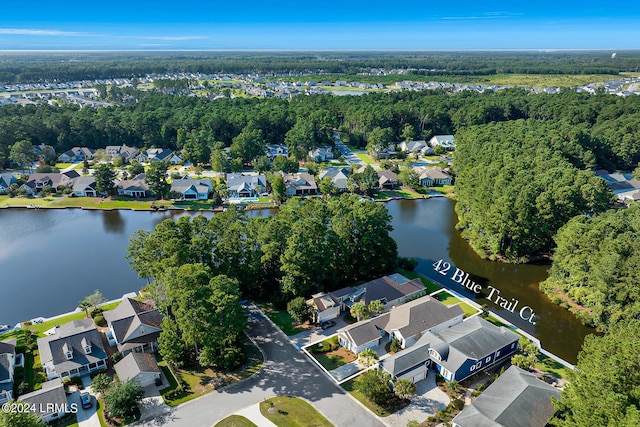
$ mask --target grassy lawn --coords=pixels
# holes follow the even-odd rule
[[[469,317],[478,313],[479,311],[467,303],[456,297],[448,292],[444,291],[435,295],[436,299],[437,299],[445,305],[449,306],[453,305],[458,304],[465,314],[465,317]]]
[[[308,348],[309,351],[312,355],[326,370],[330,371],[355,360],[356,359],[356,355],[348,350],[340,346],[338,342],[338,337],[334,336],[323,341],[313,346]]]
[[[426,293],[431,293],[436,291],[442,289],[440,286],[428,280],[421,276],[416,272],[397,268],[396,271],[406,277],[410,279],[420,278],[426,288]]]
[[[278,427],[291,427],[322,426],[330,427],[333,426],[327,419],[308,403],[301,399],[293,397],[281,396],[274,397],[260,403],[260,409],[261,413]]]
[[[355,389],[354,384],[354,380],[350,380],[341,384],[342,387],[355,398],[375,414],[381,417],[386,417],[396,412],[410,404],[408,400],[393,400],[389,406],[382,406],[370,401],[362,393]]]
[[[537,354],[538,362],[534,366],[535,368],[548,373],[552,374],[557,377],[562,379],[569,380],[570,378],[571,369],[566,367],[560,363],[553,359],[543,354]]]
[[[256,425],[246,418],[238,415],[232,415],[228,417],[215,424],[214,427],[257,427]]]
[[[195,210],[211,209],[213,204],[209,201],[199,201],[173,202],[169,200],[156,200],[150,199],[138,200],[125,197],[104,198],[81,197],[63,197],[49,196],[42,198],[16,197],[12,198],[5,195],[0,197],[0,208],[5,207],[24,207],[35,206],[45,208],[65,208],[72,207],[96,209],[121,209],[144,210],[151,210],[153,206],[163,208],[173,208]]]
[[[579,74],[575,75],[567,74],[497,74],[492,76],[485,76],[484,79],[488,80],[490,84],[501,85],[509,85],[531,87],[564,87],[577,86],[600,81],[604,82],[615,78],[615,76],[607,75],[585,75]]]
[[[72,165],[74,163],[55,163],[57,164],[53,167],[60,169],[61,170],[66,168]]]
[[[421,199],[425,197],[425,196],[414,191],[406,189],[400,189],[396,190],[387,190],[378,192],[373,198],[377,200],[398,197],[414,199]]]
[[[69,414],[64,417],[50,424],[49,425],[49,426],[54,427],[78,427],[78,425],[77,418],[75,414]]]
[[[186,367],[177,371],[183,389],[181,390],[177,380],[171,372],[164,361],[158,363],[170,385],[164,389],[160,390],[162,397],[169,406],[175,406],[196,398],[227,385],[237,382],[254,374],[259,370],[263,362],[263,358],[260,352],[247,337],[243,337],[243,347],[248,360],[243,366],[232,372],[227,372],[215,371],[211,368],[191,367]]]
[[[101,305],[98,307],[104,311],[107,311],[115,309],[119,304],[120,306],[121,301],[117,301],[108,304],[102,305]]]
[[[139,419],[141,415],[139,409],[136,409],[134,416],[127,417],[123,420],[116,421],[115,419],[109,423],[106,421],[104,401],[100,398],[96,400],[96,409],[101,427],[108,427],[113,426],[117,427],[129,425]]]
[[[354,153],[359,159],[368,164],[374,164],[378,163],[370,157],[367,153],[359,152],[354,152]]]
[[[260,309],[283,331],[286,335],[291,336],[304,331],[302,329],[294,327],[292,321],[291,317],[286,310],[280,310],[276,308],[271,304],[259,304]]]

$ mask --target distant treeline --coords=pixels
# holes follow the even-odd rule
[[[296,158],[302,161],[308,150],[331,142],[332,129],[341,129],[354,146],[365,147],[372,130],[389,128],[394,140],[399,141],[405,125],[411,125],[415,130],[415,138],[427,139],[436,134],[453,134],[478,125],[532,118],[537,122],[561,123],[557,129],[570,129],[575,147],[564,152],[571,162],[581,168],[634,169],[640,160],[640,97],[634,96],[624,98],[612,95],[578,93],[567,89],[558,94],[534,94],[519,88],[481,94],[469,91],[456,95],[435,91],[416,92],[374,93],[359,97],[325,95],[296,97],[292,100],[247,98],[209,100],[199,97],[174,96],[155,92],[137,92],[129,88],[109,89],[109,96],[116,99],[126,92],[132,102],[107,108],[78,107],[74,105],[9,105],[0,108],[0,165],[7,165],[11,146],[21,140],[52,145],[59,154],[77,145],[95,148],[124,144],[140,147],[188,148],[190,161],[207,163],[210,155],[209,147],[219,140],[225,146],[233,146],[231,151],[249,162],[268,143],[286,143]],[[560,133],[550,129],[549,142],[560,137]]]
[[[551,74],[608,74],[615,75],[623,71],[637,71],[640,66],[640,52],[616,52],[616,57],[612,59],[612,52],[597,51],[593,52],[295,52],[285,53],[263,52],[176,52],[86,53],[6,53],[0,55],[0,84],[85,80],[130,77],[139,77],[153,73],[199,72],[208,74],[217,73],[247,73],[256,72],[282,74],[321,73],[356,74],[369,71],[373,68],[396,69],[415,69],[414,74],[440,76],[488,75],[508,73]]]

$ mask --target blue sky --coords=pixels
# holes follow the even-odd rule
[[[521,1],[473,1],[453,0],[434,3],[422,0],[324,2],[235,0],[219,1],[115,0],[97,5],[92,1],[64,0],[57,2],[33,0],[25,2],[4,1],[0,15],[0,50],[180,50],[185,49],[208,50],[356,50],[360,49],[421,50],[540,49],[640,49],[640,2],[566,1]]]

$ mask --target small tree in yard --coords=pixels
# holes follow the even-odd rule
[[[355,317],[358,321],[362,320],[368,313],[368,311],[366,305],[362,302],[357,302],[352,305],[350,312],[351,316]]]
[[[290,315],[292,319],[295,323],[302,323],[309,319],[310,315],[310,308],[303,297],[296,297],[287,304],[287,311]]]
[[[517,354],[512,357],[511,363],[523,369],[529,369],[534,366],[537,361],[537,356],[539,352],[538,348],[536,344],[523,337],[522,337],[519,342],[518,346],[522,354]]]
[[[18,411],[2,410],[0,413],[0,427],[36,427],[45,426],[37,413],[28,411]],[[12,401],[7,404],[10,409]]]
[[[111,385],[104,394],[105,410],[110,417],[123,418],[133,414],[137,406],[137,403],[142,400],[144,392],[139,382],[133,380],[129,380],[124,382],[116,382]]]
[[[378,357],[377,353],[373,350],[369,348],[368,348],[359,353],[358,357],[358,361],[363,365],[367,367],[369,367],[373,365],[377,362],[378,358]]]
[[[373,313],[378,314],[384,311],[384,304],[379,300],[374,300],[369,303],[368,310]]]
[[[377,404],[383,404],[391,398],[392,394],[391,390],[389,386],[391,379],[390,374],[374,369],[367,372],[355,380],[355,388],[359,391],[368,399]]]
[[[416,391],[416,387],[415,383],[411,380],[406,378],[401,379],[397,380],[394,386],[394,392],[399,398],[404,399],[408,399],[414,395]]]
[[[401,343],[397,337],[394,337],[391,342],[389,350],[394,353],[400,351],[402,348]]]
[[[103,373],[100,373],[94,377],[91,383],[91,386],[94,391],[101,394],[105,392],[110,386],[113,381],[109,376]]]
[[[99,290],[95,290],[94,293],[88,296],[81,302],[80,307],[85,309],[86,311],[88,307],[96,308],[99,304],[103,303],[107,300]],[[87,313],[88,315],[88,310]]]

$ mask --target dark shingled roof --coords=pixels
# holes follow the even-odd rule
[[[161,328],[162,316],[153,304],[134,300],[126,297],[114,310],[107,311],[103,313],[105,318],[113,330],[116,339],[119,343],[123,344],[129,341],[142,343],[155,341]],[[140,325],[149,325],[151,328],[146,335],[133,337],[131,335]],[[147,335],[154,335],[153,337],[149,336],[145,337]]]
[[[357,346],[359,346],[380,338],[381,334],[373,323],[367,320],[365,320],[346,327],[338,331],[346,334],[350,337],[352,342]]]
[[[552,404],[551,397],[560,398],[560,392],[552,386],[537,379],[534,375],[515,366],[512,366],[490,386],[470,405],[454,418],[454,423],[462,427],[544,427],[555,412]]]
[[[120,380],[125,381],[134,378],[139,374],[148,372],[159,373],[160,370],[154,357],[152,354],[146,353],[131,352],[114,366],[114,368]]]
[[[43,364],[52,361],[57,372],[60,373],[92,363],[94,363],[107,358],[99,332],[91,319],[83,319],[74,321],[63,325],[59,328],[56,328],[56,334],[37,339],[41,358]],[[64,347],[72,349],[72,359],[68,360],[64,351]],[[85,353],[83,340],[91,345],[91,352],[88,354]]]
[[[61,380],[59,378],[42,383],[42,389],[23,395],[18,397],[18,400],[32,405],[35,409],[35,413],[41,416],[44,416],[53,412],[47,412],[46,410],[49,405],[53,405],[59,408],[63,405],[67,403],[67,398]]]
[[[425,362],[430,359],[429,352],[429,343],[423,343],[420,345],[415,345],[407,349],[401,351],[381,361],[380,366],[394,376],[398,376],[411,369],[420,365],[424,365]]]

